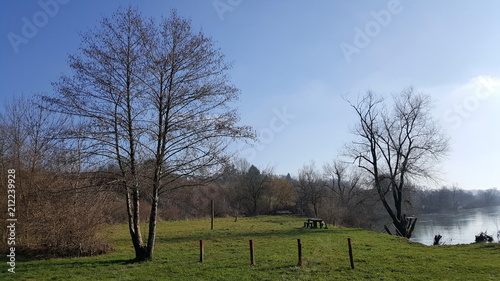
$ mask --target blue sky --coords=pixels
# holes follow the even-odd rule
[[[254,147],[236,145],[242,156],[258,167],[272,166],[277,174],[296,173],[305,164],[314,161],[319,170],[324,163],[335,160],[344,144],[354,138],[348,132],[356,123],[355,116],[343,98],[353,99],[369,90],[388,96],[412,85],[418,91],[431,95],[435,103],[434,111],[436,120],[451,139],[451,151],[447,160],[438,166],[442,180],[438,185],[455,185],[465,188],[484,188],[499,187],[497,163],[500,158],[500,113],[500,23],[498,16],[500,1],[492,0],[467,1],[379,0],[375,1],[237,0],[172,0],[168,1],[74,0],[2,1],[0,5],[0,103],[4,103],[16,96],[53,92],[50,83],[69,70],[66,61],[67,55],[77,52],[79,33],[95,26],[102,16],[109,16],[121,5],[137,5],[144,15],[156,17],[168,16],[171,9],[176,9],[180,15],[191,18],[194,26],[213,38],[228,60],[235,63],[230,73],[234,83],[242,92],[238,107],[242,116],[242,124],[252,125],[261,136],[261,142]]]

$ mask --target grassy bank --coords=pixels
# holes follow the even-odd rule
[[[137,264],[128,262],[134,256],[126,225],[108,227],[104,233],[114,245],[116,252],[111,254],[96,257],[29,261],[18,260],[15,274],[7,272],[8,265],[3,263],[0,280],[101,280],[106,279],[129,280],[322,280],[482,280],[500,280],[500,244],[480,244],[431,247],[409,242],[405,239],[358,229],[339,228],[319,229],[301,229],[304,219],[291,217],[263,217],[241,218],[235,223],[233,218],[216,219],[214,230],[210,230],[210,220],[203,220],[168,222],[159,223],[155,256],[155,261]],[[297,237],[302,240],[304,266],[297,267]],[[353,247],[355,270],[350,269],[347,238],[351,238]],[[250,266],[249,239],[255,240],[255,252],[256,266]],[[199,263],[199,239],[205,239],[205,263]]]

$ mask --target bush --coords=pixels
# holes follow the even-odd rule
[[[85,175],[73,176],[43,172],[28,172],[18,169],[16,175],[17,180],[16,191],[16,217],[18,221],[16,225],[16,249],[28,258],[49,257],[67,257],[84,256],[107,253],[112,251],[112,246],[96,236],[98,228],[109,220],[109,207],[114,205],[112,201],[113,197],[111,193],[100,190],[96,187],[85,187],[89,182]],[[2,245],[2,249],[7,249],[7,245]],[[2,239],[2,243],[5,244],[6,239]]]

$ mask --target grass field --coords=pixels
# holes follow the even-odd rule
[[[19,256],[15,274],[7,272],[8,265],[3,263],[0,280],[104,280],[108,279],[125,280],[280,280],[482,280],[500,280],[500,243],[445,246],[426,246],[410,242],[405,239],[358,229],[331,227],[327,229],[301,229],[304,219],[294,217],[263,217],[241,218],[235,223],[233,218],[215,219],[215,230],[210,230],[210,220],[196,220],[159,223],[154,261],[142,263],[130,263],[133,252],[126,225],[113,226],[105,229],[104,233],[113,244],[116,252],[96,257],[23,261]],[[304,264],[301,268],[297,265],[297,238],[301,238]],[[255,240],[255,252],[256,266],[250,266],[249,239]],[[355,269],[350,268],[347,239],[352,239]],[[199,262],[199,239],[205,240],[204,264]]]

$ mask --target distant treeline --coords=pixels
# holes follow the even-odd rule
[[[493,188],[482,190],[466,190],[455,187],[442,187],[444,188],[433,190],[417,190],[417,196],[419,203],[420,213],[434,213],[458,210],[461,209],[468,209],[485,207],[496,206],[500,205],[500,190]]]

